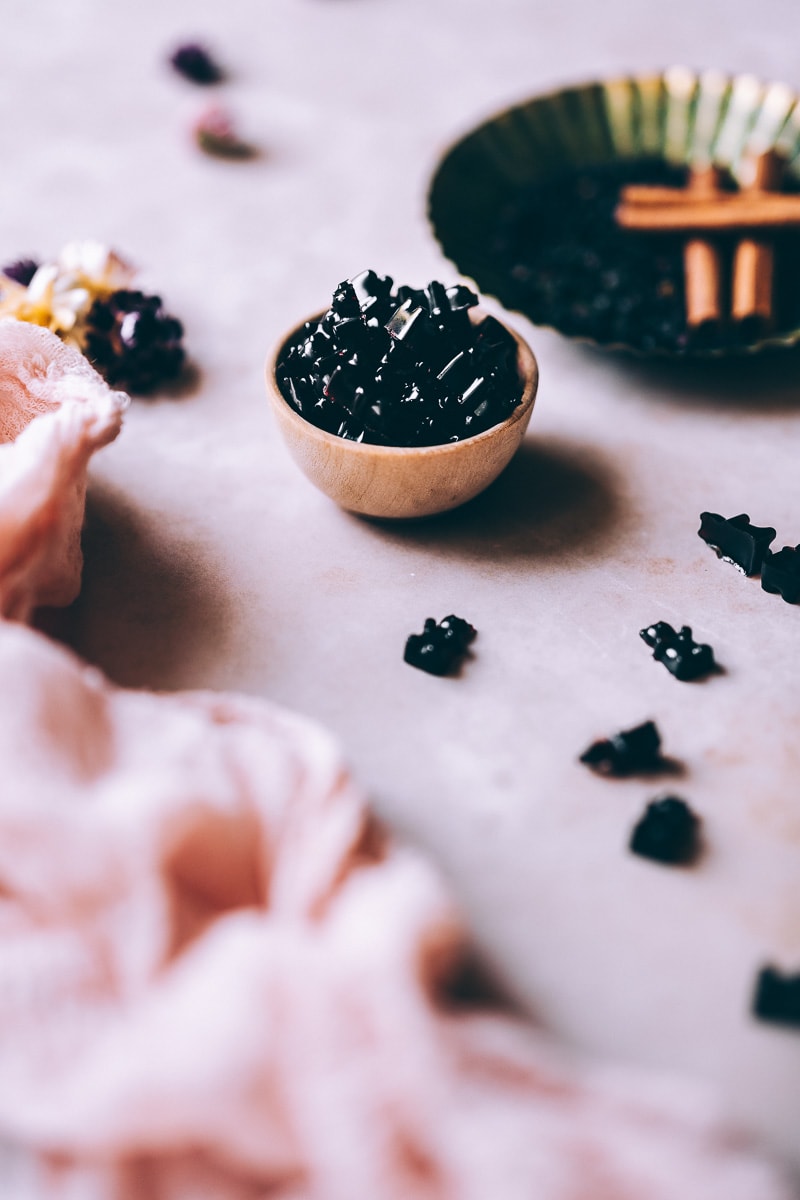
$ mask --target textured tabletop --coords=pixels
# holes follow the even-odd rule
[[[666,4],[578,0],[234,0],[108,5],[99,0],[7,0],[0,50],[2,258],[53,254],[71,237],[103,238],[142,267],[143,279],[183,321],[198,379],[185,395],[133,403],[122,436],[93,466],[84,593],[71,615],[71,643],[119,682],[162,689],[224,687],[262,695],[317,717],[335,731],[381,811],[444,864],[486,950],[534,1017],[576,1051],[692,1074],[719,1087],[736,1116],[800,1165],[800,1035],[755,1023],[747,1013],[756,972],[765,961],[800,969],[799,613],[716,559],[696,535],[700,511],[745,512],[778,529],[778,545],[799,542],[800,354],[717,365],[649,366],[587,350],[509,316],[540,359],[541,391],[523,449],[496,486],[461,511],[419,524],[388,525],[348,516],[312,488],[289,459],[266,407],[262,372],[268,352],[295,322],[323,307],[338,281],[368,266],[412,284],[455,277],[425,222],[426,183],[445,146],[493,111],[551,86],[686,61],[798,84],[795,0],[672,0]],[[693,870],[667,870],[626,854],[628,829],[660,784],[598,779],[575,761],[589,740],[653,716],[683,773],[669,782],[704,818],[705,855]],[[169,50],[185,38],[205,38],[231,72],[223,96],[263,155],[251,162],[222,162],[200,154],[186,130],[207,97],[164,66]],[[402,663],[405,636],[453,611],[479,628],[474,656],[458,679],[434,679]],[[714,647],[725,672],[697,685],[680,684],[652,660],[637,631],[657,619],[689,625]]]

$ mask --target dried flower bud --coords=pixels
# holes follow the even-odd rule
[[[2,275],[24,287],[29,285],[38,268],[39,264],[36,260],[29,258],[22,258],[6,265],[2,269]]]
[[[236,130],[232,114],[226,109],[218,105],[213,105],[203,111],[194,123],[193,134],[198,146],[205,152],[211,155],[228,159],[245,160],[256,157],[258,152],[256,147],[242,139]]]

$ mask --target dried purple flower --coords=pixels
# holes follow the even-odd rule
[[[85,354],[111,385],[138,394],[144,394],[177,377],[184,366],[183,328],[180,322],[163,310],[160,296],[120,288],[105,299],[96,299],[86,318]]]
[[[2,269],[2,273],[5,277],[14,281],[25,287],[29,285],[40,265],[37,261],[30,258],[22,258],[6,265]]]
[[[171,56],[170,61],[176,71],[192,82],[203,86],[216,84],[222,81],[224,77],[224,73],[205,47],[196,43],[187,43],[177,48]]]

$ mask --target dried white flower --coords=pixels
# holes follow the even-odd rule
[[[65,340],[83,348],[84,332],[82,321],[97,298],[104,297],[116,290],[128,287],[134,276],[134,268],[103,243],[91,240],[69,242],[54,261],[43,263],[36,271],[27,288],[8,278],[3,279],[0,303],[0,316],[11,316],[27,322],[47,327]]]

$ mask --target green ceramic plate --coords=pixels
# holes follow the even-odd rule
[[[674,165],[710,160],[737,176],[745,154],[776,147],[787,161],[787,173],[794,184],[800,184],[800,97],[784,84],[763,84],[750,75],[729,76],[711,69],[700,73],[677,66],[661,74],[617,79],[575,87],[537,97],[504,111],[468,134],[448,150],[434,173],[429,194],[429,219],[447,257],[485,293],[493,295],[510,308],[520,308],[519,292],[511,285],[507,268],[494,257],[489,247],[499,211],[523,191],[541,184],[571,168],[612,163],[616,160],[661,158]],[[717,355],[800,343],[799,327],[777,330],[768,337],[732,348],[699,351]],[[633,350],[637,348],[616,343],[609,348]]]

